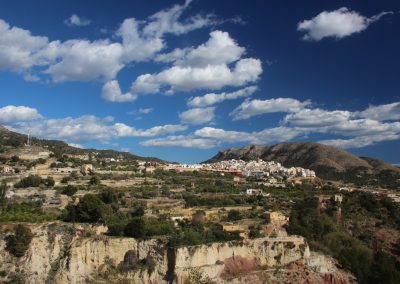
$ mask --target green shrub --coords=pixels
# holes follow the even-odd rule
[[[17,257],[23,257],[29,246],[33,237],[31,230],[27,227],[20,224],[14,228],[14,234],[6,237],[6,250],[13,255]]]
[[[44,184],[48,187],[53,187],[55,185],[55,181],[54,181],[53,177],[48,176],[44,181]]]
[[[132,214],[133,217],[139,217],[144,216],[144,208],[141,206],[140,206],[136,208],[135,209]]]
[[[61,190],[61,194],[68,195],[68,196],[72,196],[78,191],[77,187],[76,187],[72,185],[67,185],[69,186],[64,187],[62,191]]]
[[[124,230],[124,234],[127,236],[136,238],[140,238],[145,236],[145,222],[143,218],[137,217],[139,218],[133,218],[126,226]]]
[[[137,238],[149,237],[154,236],[171,235],[174,231],[174,226],[173,222],[160,220],[155,218],[135,217],[129,222],[125,228],[124,232],[126,236]]]
[[[43,185],[43,181],[41,177],[37,175],[29,175],[29,176],[22,179],[17,183],[13,187],[20,188],[35,187],[39,187],[42,183]]]
[[[57,219],[57,215],[53,213],[49,212],[44,212],[41,207],[41,202],[24,202],[22,203],[9,203],[5,205],[3,210],[0,216],[0,222],[30,222],[32,223],[48,221],[52,221]]]
[[[101,185],[101,181],[99,177],[97,176],[92,176],[89,181],[89,185],[96,186]]]
[[[61,183],[63,184],[67,184],[70,180],[70,177],[64,177],[61,179]]]
[[[241,219],[242,217],[240,211],[236,210],[231,210],[229,211],[228,212],[228,216],[227,214],[228,220],[229,221],[236,221]]]
[[[100,194],[100,197],[104,203],[109,204],[116,203],[118,201],[118,197],[116,192],[112,189],[111,188],[107,188],[107,189],[102,190]]]
[[[62,220],[69,222],[80,222],[95,223],[100,222],[105,223],[113,214],[112,210],[110,206],[105,204],[97,195],[89,194],[85,194],[77,205],[73,205],[69,204],[64,211],[61,217]]]

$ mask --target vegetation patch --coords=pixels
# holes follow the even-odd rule
[[[29,246],[33,237],[33,235],[30,229],[24,225],[18,224],[14,229],[14,234],[8,235],[6,238],[6,248],[5,248],[8,252],[16,257],[21,257],[25,255],[25,253],[29,248]]]

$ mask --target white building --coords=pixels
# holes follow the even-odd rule
[[[249,188],[251,189],[246,189],[246,195],[260,195],[262,194],[262,190],[258,189],[253,189]]]

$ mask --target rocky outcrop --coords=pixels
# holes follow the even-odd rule
[[[117,268],[123,262],[125,254],[129,251],[134,251],[137,255],[137,259],[144,259],[149,255],[153,257],[157,264],[156,271],[144,279],[135,283],[156,283],[163,278],[166,273],[167,262],[164,256],[165,246],[163,243],[156,240],[138,241],[132,238],[78,238],[72,242],[67,255],[61,262],[60,269],[55,277],[55,283],[86,283],[86,279],[92,279],[101,278],[101,273],[108,273],[109,268]],[[130,278],[135,278],[135,273],[131,273]],[[140,275],[136,275],[140,278],[144,278]]]
[[[123,280],[127,283],[174,283],[178,284],[189,283],[192,271],[217,283],[241,283],[238,278],[260,274],[264,279],[268,276],[268,269],[274,269],[296,263],[317,267],[322,261],[310,261],[310,253],[306,241],[301,237],[293,236],[282,238],[266,238],[186,247],[168,248],[165,241],[153,239],[140,241],[132,238],[117,238],[94,234],[98,229],[89,226],[83,227],[60,223],[43,225],[32,225],[31,229],[35,236],[25,256],[17,259],[4,250],[5,244],[4,240],[0,240],[0,271],[6,272],[7,276],[0,280],[10,279],[14,275],[22,275],[26,283],[115,283]],[[332,274],[329,269],[317,271],[313,268],[316,274]]]
[[[282,266],[291,262],[307,258],[309,255],[309,250],[303,237],[295,237],[277,238],[262,238],[237,242],[219,243],[215,243],[208,245],[189,247],[184,247],[176,249],[176,258],[175,271],[177,278],[177,283],[185,283],[188,273],[188,269],[193,268],[197,268],[204,274],[214,280],[229,274],[231,275],[241,271],[244,266],[250,266],[253,268]],[[238,271],[227,271],[227,264],[231,267],[236,265]],[[239,259],[239,263],[235,264],[235,259]]]

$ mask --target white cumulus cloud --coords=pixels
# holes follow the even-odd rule
[[[34,59],[38,52],[39,52],[48,45],[48,41],[47,37],[37,36],[33,36],[30,31],[16,27],[12,27],[3,20],[0,19],[0,69],[10,69],[14,71],[21,71],[29,68],[36,64],[35,59]]]
[[[205,43],[195,48],[189,48],[182,50],[176,48],[173,52],[173,66],[166,69],[158,73],[139,75],[133,84],[132,89],[134,93],[159,93],[162,86],[170,87],[170,91],[189,91],[195,89],[220,89],[226,86],[242,86],[258,80],[262,70],[261,60],[253,58],[242,58],[245,52],[244,48],[239,46],[226,32],[218,31],[214,31],[210,33],[210,39]],[[159,61],[166,61],[168,56],[160,54]]]
[[[218,142],[214,140],[209,139],[199,138],[181,135],[177,136],[170,136],[163,138],[152,139],[140,142],[141,146],[174,147],[197,148],[202,149],[206,149],[213,148],[218,146]]]
[[[89,19],[82,17],[77,16],[79,15],[73,14],[67,19],[64,22],[67,26],[76,27],[86,26],[90,25],[91,21]]]
[[[222,143],[232,143],[243,142],[255,144],[265,144],[278,141],[281,142],[290,140],[300,135],[303,132],[294,128],[284,127],[265,128],[264,130],[251,132],[237,131],[226,130],[217,128],[209,127],[205,127],[196,131],[195,130],[195,135],[203,138],[214,139]]]
[[[42,118],[42,115],[35,109],[30,107],[9,105],[4,107],[0,108],[0,123],[4,124],[12,122],[26,121],[30,121],[35,120]]]
[[[11,26],[0,18],[0,68],[20,73],[29,81],[39,81],[42,76],[50,76],[52,81],[58,83],[68,81],[88,81],[99,80],[104,82],[114,80],[118,72],[130,63],[152,60],[165,46],[164,36],[169,33],[177,35],[186,33],[196,29],[215,24],[211,15],[201,15],[197,14],[190,17],[182,17],[183,13],[187,8],[191,1],[187,1],[182,5],[175,5],[169,9],[165,9],[141,21],[133,18],[129,18],[124,20],[112,38],[100,39],[91,41],[84,39],[72,39],[64,41],[58,40],[51,41],[45,36],[35,36],[28,30]],[[80,26],[87,25],[91,21],[74,14],[64,22],[71,26]]]
[[[327,37],[333,37],[339,39],[349,36],[355,33],[358,33],[366,29],[370,24],[379,20],[383,16],[389,14],[393,14],[393,12],[382,12],[370,18],[366,17],[355,11],[353,11],[345,7],[343,7],[333,11],[323,11],[315,17],[309,20],[305,20],[298,23],[297,30],[305,33],[303,37],[304,40],[317,41]]]
[[[301,102],[295,99],[289,98],[278,98],[274,99],[262,100],[257,99],[251,100],[246,100],[229,114],[233,117],[233,120],[240,120],[247,119],[259,115],[268,113],[285,112],[295,112],[299,111],[310,104],[310,101]]]
[[[114,80],[108,82],[103,86],[102,91],[102,96],[105,100],[113,102],[130,102],[136,100],[137,96],[132,94],[128,92],[129,93],[122,94],[118,81]]]
[[[290,109],[291,113],[287,114],[281,122],[280,126],[267,128],[257,131],[240,131],[211,127],[205,127],[198,129],[191,134],[179,136],[179,141],[184,141],[185,137],[190,140],[193,139],[206,139],[209,145],[216,145],[240,143],[249,143],[262,145],[307,138],[310,134],[328,135],[334,137],[329,139],[324,139],[318,142],[343,148],[358,148],[376,144],[383,141],[399,140],[400,136],[400,122],[396,115],[396,109],[397,103],[384,105],[372,106],[363,111],[331,110],[303,108],[296,108]],[[167,146],[170,142],[163,138],[158,138],[152,145],[163,145]],[[386,116],[375,114],[380,110],[387,110]],[[196,147],[195,143],[190,147]]]
[[[400,102],[396,102],[394,103],[375,106],[373,105],[370,106],[365,110],[358,114],[362,117],[367,118],[379,121],[396,120],[400,120]]]
[[[226,64],[218,65],[208,65],[204,67],[190,67],[174,66],[157,74],[145,74],[138,77],[133,85],[133,91],[139,93],[155,93],[159,92],[162,85],[170,86],[173,90],[188,91],[195,89],[220,89],[226,86],[242,86],[248,83],[254,82],[258,80],[259,76],[262,72],[261,61],[253,58],[240,59],[235,65],[233,69],[230,69]]]
[[[192,97],[188,99],[187,105],[191,107],[203,107],[213,105],[222,102],[226,100],[232,100],[240,98],[245,97],[251,96],[258,88],[255,86],[251,86],[232,92],[228,93],[224,92],[219,94],[213,93],[209,93],[202,96]]]
[[[302,109],[295,113],[291,113],[285,116],[283,122],[292,126],[301,127],[328,127],[337,125],[342,124],[350,120],[353,115],[353,113],[349,111],[338,110],[330,111],[317,108],[315,109]]]
[[[31,132],[33,136],[40,138],[51,139],[60,139],[72,143],[92,141],[97,141],[104,142],[121,137],[152,137],[184,131],[187,129],[187,125],[177,124],[169,124],[156,126],[146,129],[140,129],[118,122],[114,122],[114,118],[109,116],[101,118],[91,115],[85,115],[77,117],[53,118],[47,118],[41,115],[36,109],[23,106],[5,106],[0,109],[0,123],[12,130],[23,133]]]
[[[350,148],[360,148],[372,145],[384,141],[400,140],[400,133],[392,133],[390,134],[385,134],[385,136],[380,135],[382,134],[374,135],[370,135],[358,137],[356,137],[348,139],[334,139],[322,140],[318,142],[320,143],[345,149]]]
[[[169,33],[177,35],[184,34],[197,29],[207,26],[213,25],[215,21],[213,15],[207,15],[203,16],[199,15],[195,15],[188,18],[183,22],[180,21],[181,16],[192,1],[193,0],[186,0],[184,5],[175,5],[171,8],[162,10],[156,13],[149,17],[149,23],[143,28],[143,33],[148,36],[160,36],[164,34]]]
[[[209,107],[205,108],[193,108],[183,112],[179,114],[179,117],[183,123],[193,124],[195,125],[210,122],[214,119],[215,114],[214,113],[215,108],[213,107]]]
[[[115,77],[116,75],[124,66],[123,62],[120,60],[123,53],[123,46],[119,43],[112,43],[108,40],[100,40],[91,42],[87,40],[71,40],[64,42],[51,42],[47,48],[42,50],[41,55],[49,60],[50,64],[48,68],[43,73],[49,74],[54,82],[75,81],[109,80]]]

